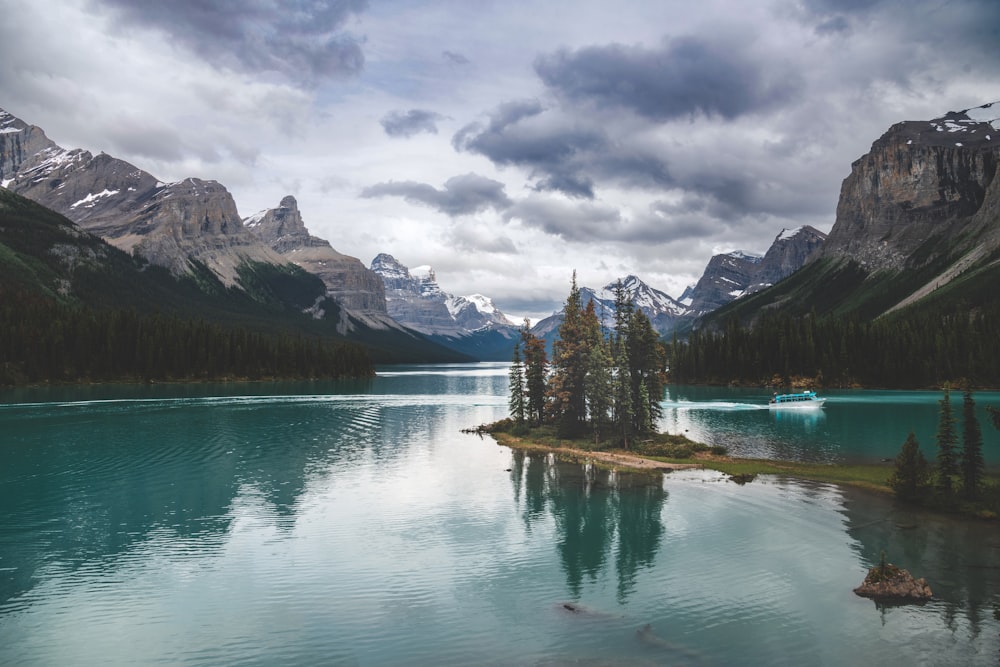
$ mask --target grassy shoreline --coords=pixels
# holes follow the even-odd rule
[[[582,446],[580,441],[554,439],[550,437],[535,438],[531,435],[516,436],[506,432],[486,431],[498,444],[523,451],[557,454],[561,459],[575,461],[589,461],[618,468],[644,471],[695,468],[716,470],[732,477],[747,479],[759,474],[785,476],[820,482],[850,485],[886,494],[893,494],[887,481],[893,470],[892,464],[828,464],[759,459],[746,459],[711,453],[706,446],[691,443],[697,449],[688,457],[661,456],[620,449],[594,449]],[[651,462],[644,466],[634,465],[638,459]],[[618,459],[598,458],[598,454],[610,455]]]
[[[586,440],[571,440],[556,437],[546,426],[517,433],[509,433],[510,420],[503,421],[479,427],[475,432],[489,435],[500,445],[523,451],[555,454],[562,460],[591,463],[603,467],[648,473],[690,468],[710,469],[728,475],[732,481],[742,484],[752,481],[757,475],[771,475],[848,486],[890,496],[896,495],[888,482],[895,469],[894,462],[862,464],[831,464],[731,457],[715,448],[691,441],[682,435],[656,434],[649,439],[634,444],[634,448],[629,450],[611,448],[608,442],[596,443]],[[1000,474],[993,470],[986,473],[983,497],[972,503],[956,500],[945,505],[931,497],[924,502],[911,505],[928,511],[959,515],[994,521],[1000,518]]]

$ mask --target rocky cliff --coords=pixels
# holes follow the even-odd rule
[[[778,290],[764,290],[748,301],[738,302],[719,315],[752,322],[765,310],[780,310],[792,314],[848,315],[873,318],[917,304],[944,287],[966,295],[974,283],[960,289],[957,281],[990,275],[1000,257],[1000,179],[996,178],[1000,154],[1000,104],[994,103],[947,114],[934,120],[900,122],[890,127],[853,166],[843,182],[834,225],[825,241],[810,255],[802,269],[786,280]],[[703,322],[709,326],[719,326],[718,320]]]
[[[824,244],[827,235],[808,225],[789,230],[783,229],[775,238],[763,257],[738,251],[713,256],[698,283],[684,295],[690,299],[686,315],[690,318],[695,318],[711,312],[743,296],[760,291],[783,280],[801,268],[812,254]]]
[[[852,164],[851,173],[843,183],[834,226],[822,250],[815,257],[854,260],[869,272],[915,268],[936,258],[951,242],[921,249],[930,239],[955,239],[970,228],[970,223],[988,201],[987,195],[995,178],[1000,151],[1000,132],[989,122],[1000,116],[991,104],[950,114],[931,121],[908,121],[897,123],[872,144],[870,151]]]
[[[732,252],[713,256],[709,262],[702,276],[691,292],[691,302],[686,315],[694,318],[709,313],[743,295],[748,287],[753,284],[762,260],[762,256],[745,253],[741,251]]]
[[[782,230],[776,237],[753,273],[752,281],[744,291],[745,294],[751,294],[775,284],[786,278],[803,266],[812,253],[822,246],[827,238],[826,234],[810,226],[806,225],[790,230]]]
[[[367,268],[358,259],[336,252],[328,241],[313,236],[308,232],[294,197],[286,195],[277,208],[265,210],[244,220],[243,224],[285,259],[322,278],[330,296],[349,309],[361,313],[387,315],[385,291],[381,277]]]
[[[193,262],[204,263],[227,287],[238,283],[237,266],[248,261],[282,264],[286,261],[244,228],[232,196],[217,182],[192,179],[166,184],[131,164],[102,153],[96,156],[87,151],[63,149],[47,138],[43,132],[0,110],[0,177],[4,186],[59,213],[125,251],[138,253],[152,263],[165,266],[178,275],[190,272]]]

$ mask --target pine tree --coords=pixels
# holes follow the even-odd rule
[[[525,318],[521,333],[525,371],[526,411],[529,421],[536,425],[542,424],[544,417],[546,405],[546,378],[548,371],[548,361],[544,340],[533,335],[530,331],[530,322]]]
[[[888,481],[889,485],[900,499],[912,502],[918,502],[924,499],[931,486],[931,473],[929,465],[920,449],[915,434],[911,431],[896,458],[896,466]]]
[[[625,449],[629,449],[632,436],[632,429],[634,406],[632,395],[632,387],[627,347],[623,338],[616,337],[614,348],[614,362],[612,390],[613,398],[613,420],[616,427],[616,431]]]
[[[662,415],[662,408],[660,404],[663,394],[663,383],[660,374],[664,364],[663,350],[659,337],[646,316],[641,310],[635,310],[630,317],[627,328],[630,372],[632,383],[634,418],[632,423],[637,433],[647,433],[655,431],[655,426]]]
[[[519,425],[524,424],[527,407],[524,368],[520,353],[520,344],[516,344],[514,348],[512,363],[509,374],[509,406],[511,418]]]
[[[944,388],[944,397],[940,400],[939,425],[936,437],[938,450],[937,459],[937,488],[944,502],[949,502],[954,498],[953,477],[958,474],[956,447],[957,439],[954,428],[955,420],[952,415],[949,386],[946,384]]]
[[[558,338],[553,345],[552,374],[549,380],[549,408],[561,436],[572,437],[579,434],[586,420],[585,380],[590,346],[588,339],[581,294],[576,282],[576,275],[574,271],[569,295],[563,310],[563,319],[558,331]]]
[[[963,444],[961,470],[962,468],[963,496],[968,500],[973,501],[979,498],[984,476],[983,441],[981,429],[975,413],[975,403],[970,389],[966,388],[963,395]]]
[[[594,434],[595,444],[599,444],[601,427],[607,422],[609,412],[612,405],[612,385],[611,362],[606,343],[602,340],[591,348],[588,358],[588,368],[585,383],[585,390],[590,423]]]
[[[613,407],[613,420],[617,435],[625,449],[629,449],[632,436],[634,405],[632,390],[631,365],[629,359],[628,336],[628,325],[635,307],[626,295],[622,282],[618,280],[614,289],[615,300],[614,327],[611,340],[613,375],[612,389]]]

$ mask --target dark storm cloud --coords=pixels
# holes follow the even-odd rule
[[[151,2],[147,0],[95,0],[95,4],[106,6],[123,22],[163,31],[174,41],[215,65],[251,73],[264,72],[276,73],[299,84],[312,85],[326,78],[357,74],[363,68],[364,56],[358,39],[342,31],[349,19],[367,9],[367,0],[336,0],[329,2],[315,2],[311,0],[175,0],[171,2]]]
[[[392,111],[379,121],[387,134],[392,137],[409,137],[422,132],[437,134],[437,122],[444,119],[443,115],[428,110],[412,109],[406,112]]]
[[[579,161],[581,155],[601,152],[607,147],[607,139],[601,132],[589,128],[546,122],[542,117],[544,109],[537,100],[502,103],[489,117],[489,121],[472,123],[459,130],[451,141],[456,150],[481,154],[499,166],[516,165],[529,168],[538,181],[534,187],[538,190],[558,190],[570,196],[581,198],[594,198],[593,181],[581,172]]]
[[[538,229],[548,234],[572,241],[617,240],[622,220],[618,210],[606,205],[591,202],[573,203],[545,196],[535,195],[520,201],[509,208],[503,216],[509,221],[517,220],[526,226]]]
[[[717,43],[698,37],[683,37],[665,41],[659,49],[623,45],[593,46],[573,51],[563,50],[537,57],[534,69],[545,84],[569,103],[592,105],[598,108],[627,109],[645,118],[660,121],[684,117],[699,113],[731,119],[749,113],[783,106],[794,99],[802,88],[801,78],[776,63],[758,62],[736,45]]]
[[[504,184],[476,174],[470,173],[450,178],[441,191],[427,184],[410,181],[380,183],[366,188],[361,193],[361,197],[372,198],[391,196],[402,197],[408,202],[432,207],[450,216],[466,215],[492,208],[501,212],[512,204],[504,192]]]
[[[901,44],[928,48],[925,57],[946,61],[957,61],[961,65],[992,67],[1000,63],[1000,3],[995,0],[963,0],[959,1],[913,0],[903,3],[893,0],[804,0],[800,6],[805,10],[804,20],[814,25],[817,33],[825,35],[835,34],[846,35],[852,31],[863,32],[875,25],[881,26],[871,33]],[[901,78],[908,79],[921,70],[920,56],[914,51],[914,59],[896,64]],[[891,35],[885,31],[886,26],[892,30]]]

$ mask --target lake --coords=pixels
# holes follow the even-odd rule
[[[503,417],[507,401],[507,364],[392,367],[365,381],[204,385],[108,386],[19,390],[0,394],[0,662],[5,665],[721,665],[996,664],[1000,653],[1000,533],[996,524],[918,513],[879,495],[766,476],[741,487],[712,472],[694,471],[658,476],[629,475],[517,453],[460,430]],[[671,387],[665,399],[664,426],[748,454],[790,453],[806,460],[868,459],[894,455],[910,429],[927,427],[915,417],[929,411],[930,434],[920,440],[931,455],[939,395],[884,392],[832,394],[824,415],[786,420],[754,407],[766,392]],[[921,606],[880,607],[851,593],[883,551],[896,563],[929,580],[936,598]],[[900,434],[897,410],[913,411]]]

